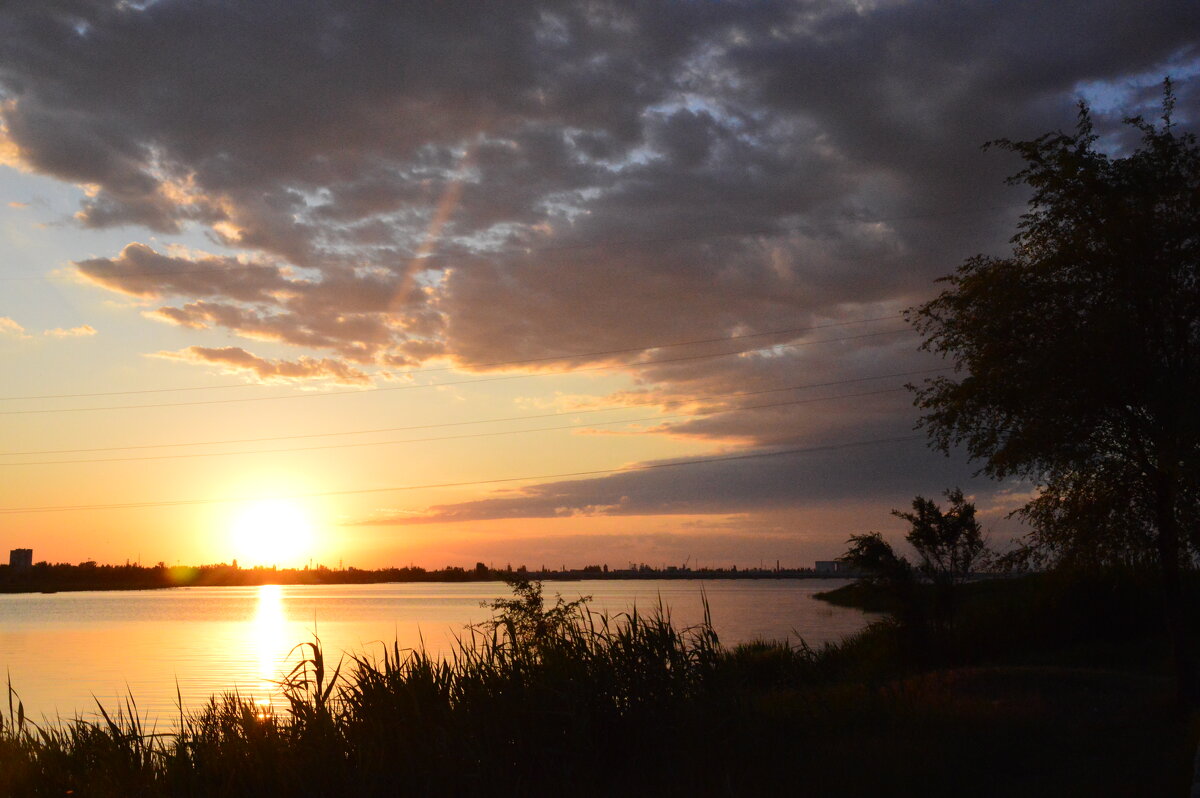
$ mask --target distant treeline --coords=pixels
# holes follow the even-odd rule
[[[284,569],[272,567],[241,568],[224,563],[196,566],[168,566],[162,563],[151,566],[98,564],[92,561],[77,564],[39,562],[23,570],[0,564],[0,593],[97,590],[152,589],[186,586],[254,586],[268,584],[358,584],[397,582],[450,582],[499,581],[519,575],[538,580],[631,579],[761,579],[846,577],[854,574],[820,572],[805,568],[692,568],[672,566],[662,568],[640,565],[624,569],[611,569],[606,565],[590,565],[580,569],[530,570],[525,567],[496,569],[479,562],[473,569],[454,566],[431,570],[416,566],[375,569],[313,567]]]

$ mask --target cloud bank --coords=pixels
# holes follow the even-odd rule
[[[1002,183],[1016,163],[979,145],[997,137],[1025,138],[1071,124],[1081,94],[1095,102],[1106,142],[1121,147],[1120,112],[1153,109],[1162,75],[1177,76],[1179,118],[1197,119],[1200,5],[1166,0],[1147,2],[757,2],[638,4],[615,2],[366,3],[61,1],[0,9],[0,118],[8,161],[87,188],[75,224],[131,229],[131,240],[121,251],[75,263],[82,280],[154,305],[145,315],[197,335],[197,345],[160,355],[269,381],[322,380],[364,386],[388,370],[441,358],[478,372],[515,360],[537,360],[525,369],[601,364],[636,375],[628,399],[695,408],[696,417],[662,424],[656,432],[751,450],[883,437],[912,428],[912,407],[886,395],[794,408],[696,397],[856,379],[938,365],[918,356],[895,314],[931,294],[931,282],[977,251],[1003,251],[1024,197]],[[421,522],[558,515],[749,511],[843,496],[932,492],[968,473],[963,466],[855,450],[802,467],[800,459],[637,472],[536,487],[475,502],[431,508]],[[744,346],[659,347],[674,342],[783,331],[756,342],[769,348],[741,356],[709,357]],[[199,228],[214,242],[211,254],[149,245],[147,231],[166,237]],[[295,358],[272,359],[253,352],[258,341],[294,347]],[[857,328],[819,325],[888,317]],[[19,324],[3,318],[0,333],[21,335]]]

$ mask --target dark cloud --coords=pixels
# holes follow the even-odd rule
[[[420,330],[422,319],[415,313],[406,325],[402,315],[390,311],[410,289],[397,275],[366,275],[357,277],[342,271],[327,272],[320,281],[293,277],[288,269],[272,264],[249,263],[225,256],[165,256],[140,243],[129,244],[117,257],[92,259],[77,263],[78,272],[88,280],[113,290],[139,297],[180,296],[214,297],[225,301],[201,299],[178,306],[163,306],[147,315],[194,330],[218,326],[250,339],[277,341],[311,349],[328,349],[355,363],[393,364],[414,362],[400,352],[388,352],[394,344],[420,343],[429,330]]]
[[[244,303],[269,302],[280,292],[286,292],[295,286],[278,266],[270,264],[249,264],[232,257],[214,256],[189,257],[164,255],[143,244],[131,242],[114,258],[95,258],[77,262],[77,270],[84,278],[111,290],[139,297],[156,297],[164,294],[208,297],[221,296]]]
[[[239,347],[184,349],[183,359],[273,378],[366,382],[388,369],[445,357],[467,370],[519,359],[543,359],[528,369],[603,364],[635,376],[630,398],[695,409],[692,419],[665,422],[657,432],[725,445],[794,447],[911,429],[913,409],[895,395],[860,397],[792,410],[695,397],[856,378],[939,365],[915,353],[912,335],[850,336],[883,331],[899,321],[765,337],[774,348],[738,357],[700,357],[734,347],[654,345],[893,315],[930,294],[932,281],[978,251],[1003,252],[1024,198],[1001,179],[1017,167],[1010,155],[979,150],[987,139],[1030,136],[1072,124],[1076,98],[1084,89],[1101,100],[1100,131],[1118,147],[1120,112],[1153,109],[1160,74],[1177,71],[1180,118],[1197,117],[1200,5],[1190,2],[970,2],[478,3],[110,2],[60,2],[7,5],[0,13],[0,109],[7,152],[26,167],[88,188],[77,221],[89,227],[135,225],[168,234],[196,227],[240,258],[130,244],[117,255],[78,262],[81,275],[108,290],[166,302],[148,315],[198,332],[214,329],[305,350],[296,360],[272,361]],[[849,449],[811,479],[798,460],[637,472],[432,511],[428,518],[509,517],[558,511],[717,512],[850,494],[910,493],[951,478],[932,457],[923,466]],[[630,351],[555,361],[576,352]]]
[[[931,479],[970,488],[970,470],[961,461],[945,460],[930,466],[930,454],[921,441],[863,437],[862,441],[882,441],[858,446],[835,445],[833,449],[735,460],[710,459],[657,461],[638,465],[639,469],[601,477],[544,483],[517,490],[501,491],[486,499],[430,507],[425,513],[373,517],[364,522],[375,525],[394,524],[462,523],[482,520],[592,516],[692,515],[771,511],[841,502],[880,503],[903,507],[915,493],[928,492]],[[982,484],[977,487],[990,493],[996,488]]]

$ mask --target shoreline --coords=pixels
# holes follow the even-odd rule
[[[11,568],[0,566],[0,595],[15,594],[126,590],[152,590],[179,587],[246,587],[266,585],[327,585],[352,584],[504,582],[518,578],[544,582],[561,582],[629,580],[709,580],[853,579],[853,574],[816,572],[812,569],[660,569],[603,570],[597,566],[556,571],[502,570],[479,568],[469,570],[455,567],[430,571],[416,567],[367,570],[352,568],[336,570],[321,567],[298,569],[261,568],[241,569],[225,565],[207,566],[142,567],[138,566],[50,565],[42,563],[22,572],[12,572]]]
[[[172,584],[124,585],[77,583],[55,587],[23,587],[8,585],[0,586],[0,596],[40,594],[51,595],[59,593],[151,591],[201,587],[258,587],[270,585],[287,586],[312,586],[398,584],[458,584],[483,583],[508,584],[501,578],[487,578],[455,579],[450,578],[426,578],[420,579],[335,580],[277,580]],[[697,572],[687,575],[632,575],[612,574],[605,576],[567,576],[560,573],[551,572],[545,575],[534,573],[530,574],[530,579],[546,583],[562,583],[626,581],[786,581],[832,580],[850,582],[854,577],[833,575],[797,575],[788,573],[763,575],[716,575]]]

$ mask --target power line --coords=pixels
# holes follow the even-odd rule
[[[777,236],[807,231],[822,225],[870,224],[983,214],[1016,209],[1025,206],[985,206],[973,208],[887,217],[824,219],[811,221],[806,224],[725,232],[714,232],[567,244],[542,247],[530,247],[484,252],[466,251],[433,253],[420,256],[399,256],[397,260],[407,262],[436,262],[455,259],[482,260],[517,256],[658,244],[759,236]],[[282,271],[280,266],[273,264],[245,264],[240,266],[233,266],[175,270],[167,269],[133,271],[100,276],[118,279],[259,271]],[[0,281],[23,281],[44,279],[44,275],[15,275],[0,277]],[[295,267],[312,270],[316,267]]]
[[[384,392],[485,383],[548,376],[611,370],[608,365],[540,372],[529,374],[503,375],[478,379],[384,387],[367,390],[348,390],[261,397],[244,397],[168,403],[153,403],[129,405],[0,411],[0,416],[81,412],[209,405],[326,397],[346,395],[366,395]],[[914,332],[909,327],[899,329],[835,338],[775,345],[746,350],[646,360],[623,364],[621,368],[639,368],[656,365],[700,360],[747,354],[772,349],[786,349],[871,338],[887,335]]]
[[[82,505],[2,508],[0,514],[38,513],[72,511],[89,511],[217,504],[278,499],[322,498],[336,496],[359,495],[419,490],[463,487],[529,481],[583,477],[634,472],[712,463],[739,461],[829,451],[922,439],[923,435],[905,436],[747,454],[641,464],[629,467],[455,482],[277,495],[271,496],[231,497]]]
[[[846,395],[812,398],[738,407],[698,414],[675,414],[595,422],[591,424],[569,424],[525,429],[505,430],[395,440],[371,441],[283,448],[224,452],[200,452],[129,457],[94,458],[8,463],[0,463],[0,467],[129,462],[287,453],[349,448],[469,439],[572,429],[584,429],[597,426],[611,426],[650,421],[664,421],[673,419],[703,417],[726,413],[790,406],[819,402],[895,393],[906,390],[900,387]]]
[[[530,420],[606,412],[658,405],[669,406],[716,399],[730,399],[796,390],[838,386],[891,378],[924,375],[952,370],[952,367],[935,368],[816,383],[810,383],[758,390],[692,396],[681,399],[635,402],[607,407],[579,409],[546,413],[394,427],[234,439],[69,449],[0,452],[0,456],[29,456],[104,452],[268,442],[431,429],[493,423]]]
[[[400,372],[397,376],[402,376],[468,369],[483,369],[580,358],[602,356],[677,347],[799,333],[822,329],[889,320],[900,318],[902,314],[893,314],[886,316],[745,334],[615,349],[514,360],[464,364]],[[240,384],[147,389],[101,392],[12,396],[0,397],[0,401],[38,400],[68,398],[79,398],[208,390],[221,390],[251,387],[265,387],[260,383],[240,383]]]

